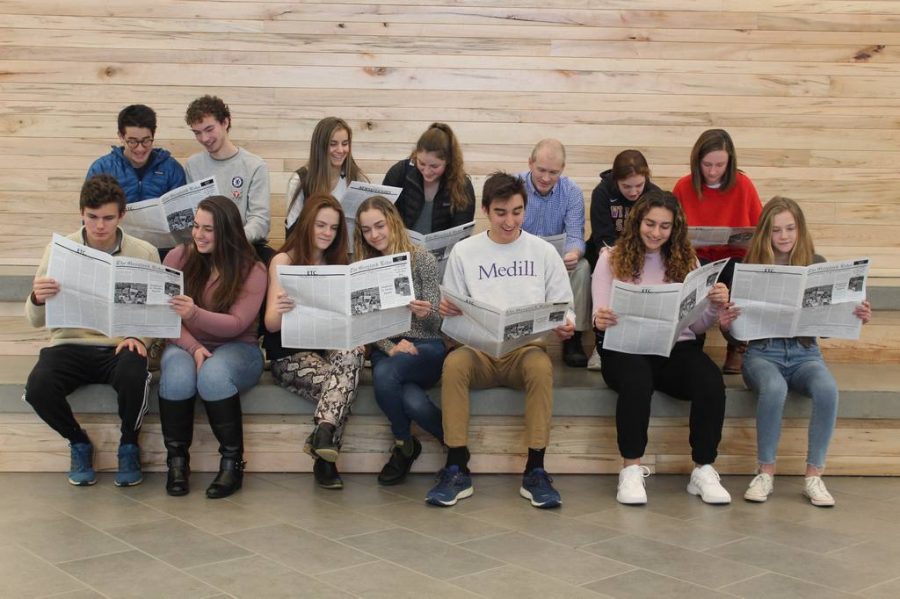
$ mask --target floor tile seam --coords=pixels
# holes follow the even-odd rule
[[[719,548],[729,543],[742,540],[749,538],[746,534],[739,538],[721,542],[701,548],[694,548],[686,546],[673,545],[682,550],[692,551],[701,553],[705,553],[711,550]],[[661,542],[671,544],[667,541],[662,541],[658,538],[649,535],[650,533],[644,531],[636,533],[628,533],[628,536],[633,536],[655,542]]]
[[[857,590],[855,593],[861,595],[865,591],[876,588],[876,587],[890,583],[896,582],[900,582],[900,576],[896,576],[898,577],[891,578]]]
[[[672,580],[690,585],[691,587],[695,587],[714,592],[722,592],[721,588],[735,583],[730,582],[720,587],[715,587],[709,586],[690,580],[642,566],[636,566],[632,564],[627,564],[632,566],[632,570],[607,576],[600,579],[579,585],[584,586],[588,585],[638,571],[643,571]],[[746,579],[742,579],[738,582],[765,575],[769,571],[765,571],[754,575]],[[732,595],[726,591],[727,594]]]
[[[850,596],[857,596],[863,588],[856,591],[849,591],[835,587],[830,586],[813,580],[801,578],[795,575],[785,573],[771,570],[761,574],[765,575],[769,574],[780,577],[789,579],[807,585],[811,585],[823,589],[844,594]],[[724,585],[728,586],[749,580],[747,579]],[[873,587],[883,583],[876,583]]]
[[[457,583],[460,579],[477,576],[504,568],[511,568],[524,571],[533,574],[537,575],[556,585],[564,585],[568,587],[577,588],[581,586],[577,584],[553,577],[539,571],[519,565],[502,563],[502,564],[488,568],[488,569],[473,573],[458,575],[445,580],[463,590],[470,592],[477,596],[486,596],[461,586]]]
[[[752,525],[741,525],[735,526],[726,524],[726,528],[731,531],[743,535],[743,539],[754,539],[769,542],[793,549],[799,549],[820,556],[825,556],[834,551],[838,551],[864,543],[871,539],[860,539],[856,542],[826,551],[815,551],[785,544],[775,540],[768,536],[752,532]],[[806,520],[800,521],[792,521],[775,518],[788,525],[801,526],[816,532],[828,535],[838,535],[849,537],[849,535],[811,524],[808,524]],[[720,547],[718,545],[712,548]]]
[[[333,574],[361,566],[377,562],[384,562],[393,565],[413,574],[418,576],[422,576],[438,583],[450,583],[455,578],[477,574],[506,566],[508,564],[504,564],[473,573],[456,576],[446,579],[441,579],[426,573],[418,571],[404,564],[380,557],[373,562],[365,562],[362,564],[357,564],[323,572],[317,574],[312,576],[318,580],[320,575],[329,574]],[[484,596],[454,584],[454,586],[464,591],[471,593],[475,596]],[[337,589],[343,592],[350,592],[343,589]]]
[[[860,547],[865,545],[869,543],[876,543],[880,542],[876,539],[863,539],[858,542],[842,547],[835,548],[828,551],[822,554],[827,557],[833,557],[836,559],[838,557],[830,555],[844,551]]]
[[[703,551],[703,554],[715,549],[720,549],[730,544],[745,541],[759,541],[778,546],[778,548],[796,553],[801,553],[810,558],[826,559],[835,562],[839,562],[839,559],[828,555],[828,552],[820,552],[814,551],[797,546],[783,543],[766,536],[761,536],[750,534],[745,534],[743,538],[733,540]],[[837,548],[830,551],[839,551],[848,548],[848,547]],[[824,529],[820,529],[824,532],[829,532]]]
[[[355,597],[360,597],[351,592],[339,588],[327,581],[320,579],[319,574],[313,574],[301,571],[291,565],[262,554],[255,554],[250,556],[245,556],[238,558],[233,558],[229,560],[223,560],[214,564],[207,564],[191,567],[195,568],[224,563],[255,558],[259,558],[285,568],[303,577],[312,579],[340,592],[346,593]],[[363,562],[363,564],[354,564],[357,566],[373,562]]]
[[[109,597],[97,589],[61,568],[58,565],[66,562],[53,563],[20,544],[17,543],[13,545],[23,552],[44,563],[76,583],[82,585],[86,588],[99,594],[103,597]],[[80,589],[72,589],[59,594],[61,595],[67,592],[70,593]]]

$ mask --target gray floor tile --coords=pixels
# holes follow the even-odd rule
[[[892,580],[867,588],[859,592],[858,594],[865,597],[873,599],[895,599],[900,596],[900,577]]]
[[[695,550],[703,550],[742,538],[744,535],[719,527],[706,526],[653,512],[639,506],[626,506],[617,504],[614,508],[580,517],[578,521],[592,524],[605,526],[618,534],[622,533],[641,536],[661,542]]]
[[[599,599],[604,596],[585,588],[571,585],[556,579],[511,565],[452,579],[452,583],[465,588],[481,596],[499,599],[514,597],[518,599],[544,599],[563,596],[567,599]]]
[[[89,589],[81,590],[51,595],[43,599],[104,599],[104,596],[97,592]]]
[[[534,537],[517,532],[513,532],[497,536],[465,543],[460,546],[548,576],[560,579],[571,584],[578,585],[630,570],[630,566]]]
[[[320,599],[348,599],[352,596],[330,585],[261,556],[253,556],[244,558],[190,568],[187,572],[237,598],[264,597],[271,599],[306,597]]]
[[[0,597],[37,597],[75,590],[85,590],[85,585],[74,579],[56,567],[20,548],[10,544],[0,545]],[[3,539],[3,544],[8,540]]]
[[[14,523],[0,524],[0,537],[9,542],[13,542],[25,548],[46,560],[54,563],[104,554],[125,551],[131,548],[113,537],[64,514],[54,512],[39,518],[26,517],[20,519]]]
[[[768,573],[758,577],[725,586],[721,590],[743,598],[769,599],[773,597],[790,597],[800,599],[836,599],[853,597],[853,595],[832,589],[821,585],[774,573]]]
[[[397,528],[343,539],[343,542],[382,559],[403,565],[418,572],[440,579],[447,579],[500,566],[501,563],[445,542],[404,529]]]
[[[635,536],[624,536],[615,538],[588,546],[582,549],[632,566],[711,588],[715,588],[763,573],[760,569],[749,565],[720,558],[718,550],[712,555],[682,548]]]
[[[392,528],[392,524],[357,511],[313,498],[305,500],[288,514],[279,514],[283,519],[298,527],[331,539],[337,539]],[[390,506],[399,504],[387,504]]]
[[[83,488],[78,488],[79,493],[68,495],[57,503],[57,509],[102,530],[138,523],[153,522],[169,518],[168,514],[105,488],[98,488],[99,482],[95,487]]]
[[[216,590],[201,581],[139,551],[126,552],[63,563],[59,567],[103,594],[113,598],[166,597],[193,598],[206,598],[216,594]]]
[[[851,547],[831,552],[827,556],[848,563],[856,563],[864,566],[869,565],[881,568],[900,575],[900,538],[891,536],[885,535],[881,541],[867,541]]]
[[[526,533],[549,541],[576,548],[622,534],[618,531],[566,516],[564,510],[537,510],[527,502],[521,502],[516,504],[483,510],[473,513],[470,517],[502,527]]]
[[[449,543],[457,543],[509,531],[507,528],[474,519],[450,509],[437,509],[422,502],[406,502],[399,504],[384,505],[373,509],[367,510],[367,514],[391,523],[395,526],[400,526]]]
[[[285,524],[244,530],[229,534],[224,537],[246,549],[267,557],[305,574],[314,574],[360,564],[376,559],[343,544],[338,543],[294,526]]]
[[[728,597],[725,594],[687,582],[642,569],[638,569],[586,585],[585,588],[616,598],[657,598],[664,597],[668,599],[710,599]]]
[[[223,534],[243,529],[276,524],[281,520],[269,510],[256,510],[229,500],[209,500],[202,489],[195,489],[189,495],[181,497],[171,497],[164,493],[157,493],[141,502],[168,515],[185,521],[210,534]]]
[[[212,535],[180,520],[170,518],[166,520],[109,529],[110,534],[175,567],[184,568],[247,556],[250,552],[218,536]]]
[[[380,561],[344,569],[319,577],[326,578],[336,586],[358,597],[374,597],[396,599],[418,599],[424,597],[446,599],[472,599],[477,596],[450,583],[441,581],[389,562]]]

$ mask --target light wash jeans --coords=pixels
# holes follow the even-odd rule
[[[174,344],[168,344],[162,354],[160,365],[161,374],[159,388],[160,395],[165,399],[176,401],[192,399],[197,393],[205,401],[217,401],[225,399],[252,388],[259,381],[263,368],[262,353],[257,345],[244,342],[229,342],[214,349],[212,357],[206,359],[198,373],[193,357],[188,352]]]
[[[758,395],[757,418],[757,434],[758,460],[760,464],[774,464],[781,431],[783,409],[789,389],[810,397],[812,401],[812,412],[809,421],[807,463],[817,468],[824,468],[827,451],[836,422],[838,403],[838,391],[836,383],[824,362],[816,341],[806,348],[795,338],[774,338],[750,342],[744,358],[742,372],[745,384]]]

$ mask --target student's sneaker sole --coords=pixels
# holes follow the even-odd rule
[[[537,508],[547,509],[561,506],[561,500],[552,500],[541,503],[535,501],[532,494],[528,490],[521,486],[519,492],[520,496],[530,501],[531,505]]]
[[[74,481],[71,479],[67,479],[70,485],[75,486],[91,486],[97,483],[96,478],[89,481]]]
[[[471,497],[474,493],[474,487],[470,487],[463,490],[456,495],[453,499],[446,501],[442,501],[436,498],[430,497],[426,497],[426,503],[433,505],[444,507],[454,506],[459,500]]]
[[[143,482],[143,478],[141,478],[136,481],[132,482],[126,482],[114,481],[115,486],[124,488],[131,487],[139,485]]]

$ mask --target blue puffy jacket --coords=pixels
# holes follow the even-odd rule
[[[98,174],[107,174],[113,176],[123,188],[127,203],[131,203],[160,196],[173,189],[186,184],[185,171],[166,149],[158,148],[152,150],[142,180],[138,176],[137,171],[126,158],[122,147],[113,146],[109,154],[103,156],[94,161],[87,173],[86,179]]]

